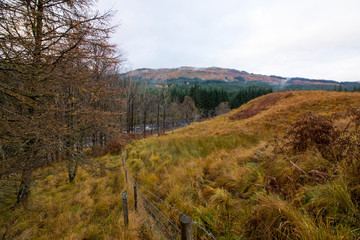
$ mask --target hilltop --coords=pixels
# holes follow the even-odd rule
[[[287,82],[295,84],[334,85],[338,85],[340,83],[335,81],[329,80],[320,80],[301,78],[296,77],[294,78],[288,78],[277,76],[268,76],[266,75],[249,73],[245,71],[240,71],[235,69],[231,69],[215,67],[204,68],[184,67],[178,68],[169,68],[153,69],[147,68],[139,69],[126,73],[127,77],[128,76],[138,77],[142,79],[166,81],[172,79],[186,78],[190,79],[213,80],[219,80],[227,82],[247,81],[245,82],[257,81],[269,83],[282,83]]]
[[[255,99],[235,110],[207,121],[198,122],[161,137],[151,137],[134,143],[128,147],[128,164],[140,183],[181,211],[191,216],[207,230],[220,239],[355,239],[359,237],[360,166],[358,149],[359,145],[360,94],[316,91],[306,92],[286,92],[269,94]],[[170,218],[175,215],[169,208],[163,208]],[[198,239],[204,236],[201,232],[196,232]]]

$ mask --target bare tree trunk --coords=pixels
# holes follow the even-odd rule
[[[104,134],[103,132],[103,147],[106,147],[108,143],[108,138],[107,134]]]
[[[75,178],[77,173],[78,167],[78,160],[73,158],[72,156],[69,156],[68,163],[68,170],[69,182],[71,183],[75,183]]]
[[[163,132],[165,135],[166,125],[166,107],[164,103],[163,110]]]
[[[100,146],[102,147],[105,147],[105,135],[101,130],[99,133],[100,142]]]
[[[150,123],[151,128],[150,131],[151,136],[153,133],[153,126],[154,128],[153,124],[153,120],[151,118]]]
[[[134,125],[134,100],[132,100],[131,103],[131,131],[134,132],[135,128],[134,127],[135,123]]]
[[[31,151],[33,151],[32,146],[35,142],[35,138],[31,138],[29,142],[26,145],[26,149],[29,154],[30,161],[24,164],[21,175],[21,181],[20,186],[18,191],[16,205],[25,202],[28,198],[30,194],[30,186],[32,179],[31,174],[32,176],[32,156],[37,155]],[[42,43],[43,35],[43,24],[44,4],[43,0],[39,0],[36,7],[36,21],[33,32],[33,36],[35,41],[35,44],[33,54],[33,60],[35,64],[39,63],[41,60]],[[28,113],[31,119],[34,115],[35,111],[33,107],[28,107]],[[30,96],[31,99],[34,96]]]
[[[147,120],[146,122],[147,118],[147,110],[145,106],[143,116],[143,136],[145,139],[146,135],[146,124]]]
[[[157,110],[157,132],[160,137],[160,103],[158,103]]]
[[[131,129],[131,98],[129,97],[127,104],[127,112],[126,116],[127,120],[127,133],[130,133]]]
[[[17,195],[17,198],[16,205],[23,203],[27,200],[30,194],[30,187],[32,180],[32,170],[28,168],[26,168],[22,170],[20,187],[19,188]]]
[[[67,125],[67,131],[66,150],[66,155],[68,163],[68,170],[69,182],[74,184],[78,166],[78,162],[75,156],[75,158],[74,159],[73,152],[75,151],[74,146],[74,142],[72,134],[74,134],[74,120],[72,114],[74,110],[74,104],[71,102],[66,105],[66,107],[67,111],[65,117],[66,117]],[[73,91],[71,87],[72,86],[68,86],[68,99],[72,99],[73,95]]]
[[[93,132],[92,137],[92,144],[93,150],[95,148],[96,144],[96,132]]]

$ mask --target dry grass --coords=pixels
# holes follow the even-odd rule
[[[127,148],[128,166],[141,184],[181,211],[193,217],[193,219],[219,239],[356,239],[360,237],[360,217],[359,208],[360,198],[358,144],[359,144],[358,123],[348,124],[358,116],[346,114],[348,107],[360,104],[360,93],[343,93],[312,91],[284,93],[264,96],[254,100],[236,110],[208,121],[197,123],[159,137],[155,136],[134,142]],[[123,176],[120,172],[105,171],[92,174],[82,170],[79,174],[76,185],[68,184],[64,173],[56,174],[49,172],[36,183],[36,194],[33,194],[28,204],[0,215],[1,235],[8,229],[7,238],[12,239],[59,239],[161,239],[160,235],[153,230],[144,215],[131,212],[130,219],[131,224],[125,232],[121,210],[122,206],[120,194],[126,187]],[[300,151],[288,146],[285,136],[293,127],[300,115],[309,112],[325,118],[337,115],[332,125],[341,132],[341,138],[331,140],[335,149],[329,156],[317,147],[310,144]],[[173,222],[178,223],[179,216],[176,212],[152,199],[155,203]],[[120,156],[107,156],[102,160],[113,166],[119,163]],[[200,229],[194,228],[195,239],[208,239]],[[234,121],[230,116],[241,116]],[[133,201],[131,194],[128,201]],[[338,146],[350,146],[342,148]]]
[[[44,175],[35,184],[32,189],[33,193],[27,203],[7,212],[3,212],[0,216],[0,233],[2,237],[7,230],[6,239],[110,239],[156,239],[148,229],[144,216],[137,214],[131,208],[129,219],[131,225],[125,229],[123,221],[121,192],[127,189],[123,174],[118,170],[113,171],[105,170],[88,172],[80,168],[77,178],[77,183],[73,184],[67,183],[66,169],[59,169],[61,172],[56,172],[52,169],[43,169],[40,175]],[[96,160],[103,163],[103,165],[109,167],[119,166],[121,162],[120,156],[113,156],[107,155]],[[129,206],[132,206],[132,195],[129,198]]]
[[[253,102],[253,104],[242,110],[237,112],[230,116],[229,117],[230,120],[239,120],[249,118],[256,115],[261,112],[269,109],[280,101],[285,98],[291,97],[294,94],[290,92],[278,92],[280,93],[269,94],[257,101]]]
[[[211,120],[199,123],[194,123],[187,127],[160,137],[154,137],[139,141],[129,146],[129,163],[140,182],[167,201],[182,211],[187,213],[208,230],[221,239],[349,239],[360,236],[359,229],[359,184],[354,180],[357,175],[348,168],[358,163],[353,159],[342,162],[330,160],[315,147],[309,147],[300,153],[283,146],[287,140],[283,137],[292,129],[299,116],[308,112],[328,118],[339,112],[342,117],[337,118],[334,125],[340,129],[346,128],[350,119],[345,113],[348,106],[360,103],[360,93],[343,93],[312,91],[271,94],[258,98],[236,110]],[[177,216],[170,212],[167,208],[163,208],[175,221]],[[201,231],[197,231],[197,237],[201,237]]]

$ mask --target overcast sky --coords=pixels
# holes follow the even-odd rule
[[[101,11],[112,9],[117,11],[113,21],[121,24],[113,38],[127,59],[126,70],[133,70],[139,68],[167,68],[184,66],[203,67],[215,66],[243,70],[248,72],[287,77],[302,77],[343,81],[360,81],[360,0],[99,0],[98,7]]]

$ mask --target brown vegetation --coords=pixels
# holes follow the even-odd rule
[[[276,82],[281,82],[282,79],[274,77],[258,74],[250,74],[246,72],[233,69],[228,69],[212,67],[207,68],[180,67],[182,68],[164,69],[140,69],[127,73],[128,76],[135,76],[140,77],[146,79],[153,79],[165,81],[165,80],[182,77],[191,78],[199,78],[203,80],[213,80],[234,81],[238,81],[237,77],[241,77],[245,79],[245,81],[253,81]]]
[[[324,82],[313,80],[315,81],[303,80],[293,80],[293,83],[300,84],[308,84],[323,85],[333,85],[335,86],[340,84],[337,83],[328,82]]]
[[[334,126],[332,120],[326,117],[317,115],[311,112],[308,112],[298,117],[298,120],[294,124],[292,128],[288,133],[289,142],[288,144],[296,151],[304,152],[305,151],[312,147],[317,148],[322,154],[326,154],[330,149],[333,144],[339,136],[339,132],[337,130]]]
[[[228,117],[251,108],[259,102],[264,103],[270,95],[257,99],[226,115],[191,125],[159,137],[155,136],[133,142],[128,148],[128,165],[138,182],[183,212],[192,216],[195,221],[218,238],[233,239],[355,239],[359,237],[360,166],[359,159],[358,105],[360,94],[355,93],[293,92],[290,97],[283,98],[286,94],[276,94],[268,108],[250,117],[234,121]],[[120,192],[125,189],[124,173],[115,169],[121,165],[120,156],[106,156],[95,161],[95,165],[85,165],[79,169],[77,184],[70,184],[64,179],[65,173],[54,173],[54,168],[35,172],[38,179],[36,183],[37,194],[32,195],[27,204],[0,214],[1,234],[13,239],[32,238],[44,239],[50,236],[54,238],[89,239],[159,239],[158,235],[147,228],[152,225],[130,208],[130,225],[125,231],[122,218]],[[158,205],[168,218],[177,223],[179,217],[166,206]],[[114,146],[109,146],[115,153],[124,142],[114,139]],[[206,239],[206,234],[195,229],[195,238]],[[303,141],[296,141],[299,136]]]
[[[229,115],[229,119],[235,121],[235,120],[239,120],[249,118],[256,115],[261,112],[267,110],[280,101],[285,98],[291,97],[293,95],[290,91],[285,93],[279,93],[269,94],[256,100],[251,103],[250,102],[248,107],[242,110],[238,111],[234,114],[230,116]]]
[[[130,133],[126,133],[128,134],[120,134],[112,136],[112,137],[109,141],[106,148],[107,152],[107,153],[114,154],[120,154],[122,149],[124,149],[126,145],[135,140],[141,139],[143,136],[140,134]]]
[[[72,184],[66,181],[66,169],[58,165],[54,167],[44,169],[33,173],[38,178],[30,189],[36,192],[30,196],[27,203],[10,210],[6,209],[0,201],[0,238],[5,239],[17,240],[24,239],[38,239],[42,240],[55,239],[101,239],[110,240],[117,239],[121,240],[138,239],[158,239],[155,234],[150,231],[147,220],[143,215],[134,211],[133,204],[128,205],[130,212],[129,216],[130,226],[125,228],[122,210],[122,200],[121,195],[122,191],[133,191],[128,188],[121,167],[122,161],[120,156],[106,155],[91,161],[102,168],[88,166],[88,170],[79,167],[77,184]],[[129,204],[133,202],[133,195],[129,193]]]
[[[194,123],[183,129],[176,130],[174,134],[137,141],[129,147],[129,165],[140,182],[180,210],[192,216],[202,226],[219,238],[232,239],[353,239],[360,237],[359,190],[359,138],[354,115],[350,118],[347,110],[349,106],[358,104],[360,97],[359,93],[339,93],[315,91],[313,92],[298,92],[275,94],[261,97],[223,116],[199,123]],[[239,112],[243,112],[259,112],[235,121],[228,118]],[[260,110],[268,97],[274,100],[263,111],[254,110],[255,105]],[[302,141],[296,141],[296,136],[300,136]],[[330,120],[333,115],[338,115],[334,120]],[[175,217],[169,212],[169,218]],[[199,233],[198,238],[204,237]]]

